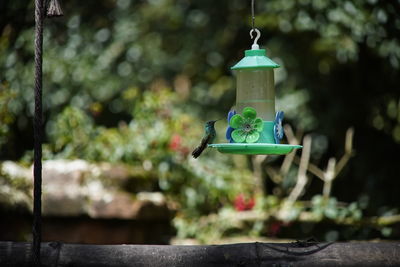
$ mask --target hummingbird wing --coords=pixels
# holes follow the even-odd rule
[[[207,144],[208,144],[211,138],[211,135],[208,135],[202,139],[200,145],[193,150],[192,155],[194,158],[198,158],[204,150],[206,147],[207,149]]]

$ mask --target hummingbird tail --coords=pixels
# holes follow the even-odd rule
[[[207,143],[203,142],[200,145],[194,149],[192,153],[193,158],[198,158],[207,146]]]
[[[208,134],[202,139],[200,145],[193,150],[192,155],[194,158],[198,158],[201,154],[207,147],[208,144],[211,143],[215,136],[215,133],[214,135]]]

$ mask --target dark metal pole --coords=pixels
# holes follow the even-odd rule
[[[42,128],[42,65],[43,35],[44,5],[44,0],[35,0],[35,86],[34,90],[35,100],[34,125],[34,166],[33,170],[34,174],[34,189],[33,224],[32,231],[33,235],[32,248],[32,260],[33,266],[41,266],[40,254],[41,234],[41,209],[42,165]]]

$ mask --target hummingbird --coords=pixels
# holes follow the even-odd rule
[[[205,125],[205,133],[201,141],[200,145],[193,150],[192,155],[194,158],[198,158],[201,154],[207,147],[207,145],[212,143],[214,140],[216,136],[216,131],[214,125],[217,120],[210,120],[212,121],[207,121]]]

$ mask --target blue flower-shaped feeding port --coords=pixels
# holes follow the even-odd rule
[[[284,116],[284,112],[282,111],[278,111],[276,114],[275,120],[274,123],[274,136],[275,142],[276,144],[280,144],[280,142],[282,139],[284,135],[284,133],[282,123]]]
[[[233,116],[237,114],[238,113],[234,110],[230,110],[232,111],[229,111],[227,119],[228,123],[228,126],[226,130],[226,138],[230,143],[234,143],[233,138],[231,137],[232,131],[233,133],[234,128],[232,128],[229,124],[230,120]]]

